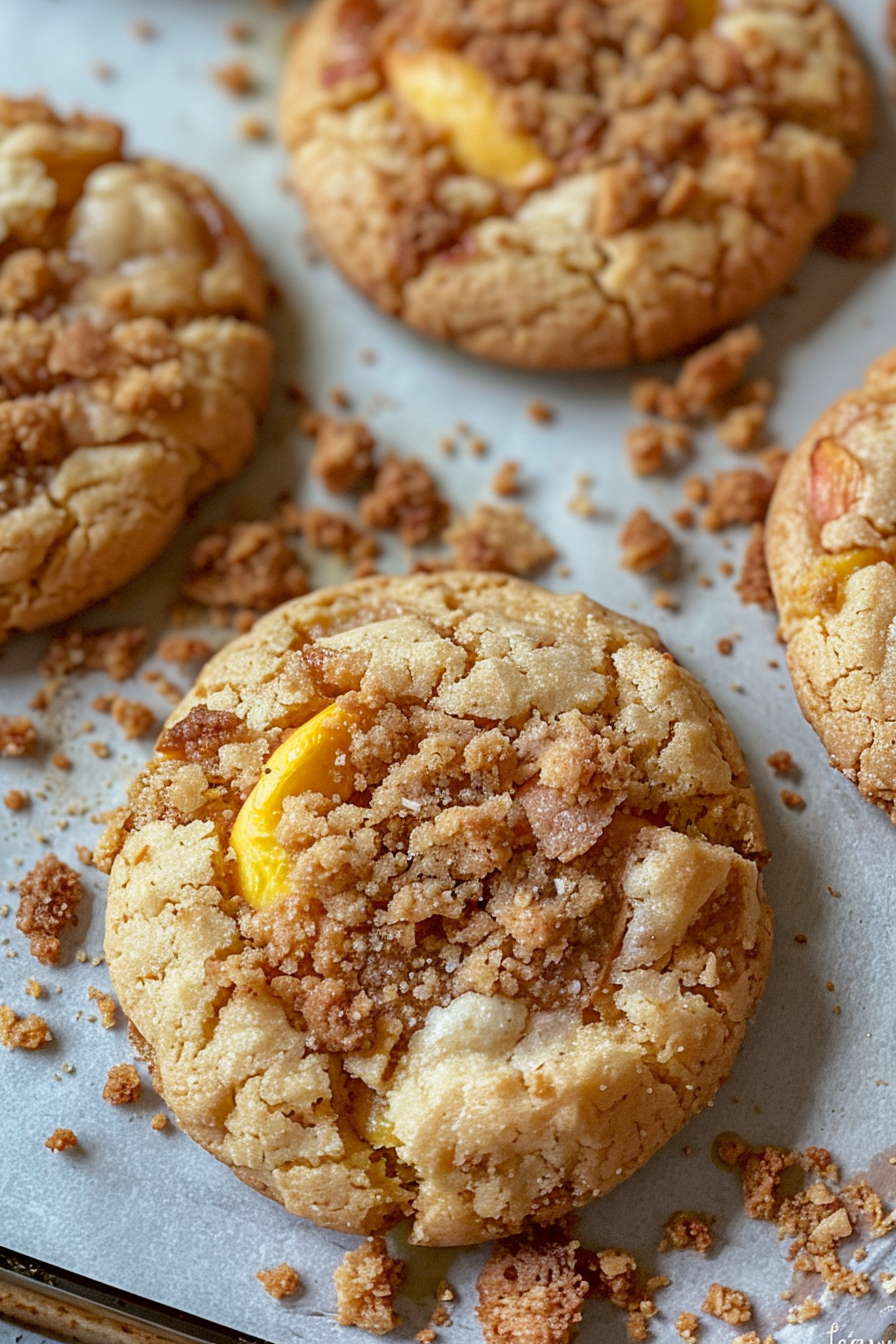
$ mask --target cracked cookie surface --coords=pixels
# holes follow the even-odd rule
[[[832,763],[857,784],[861,792],[896,819],[896,690],[893,633],[896,628],[896,352],[890,351],[869,368],[862,388],[839,399],[816,423],[787,462],[778,483],[766,523],[766,552],[793,684],[801,709],[823,742]]]
[[[194,175],[155,160],[124,161],[121,130],[109,121],[76,115],[63,120],[41,101],[0,99],[0,636],[63,619],[121,585],[152,560],[178,526],[190,501],[239,469],[250,454],[267,397],[271,354],[269,337],[258,324],[265,309],[265,282],[261,267],[240,227],[207,185]]]
[[[295,182],[314,230],[338,267],[381,307],[430,336],[456,342],[478,356],[532,367],[604,367],[665,356],[743,318],[783,285],[832,211],[866,142],[871,116],[870,86],[845,23],[824,0],[466,0],[319,0],[293,40],[282,91],[281,126]]]
[[[143,1040],[156,1085],[186,1130],[250,1184],[320,1225],[370,1234],[408,1214],[421,1244],[463,1244],[517,1231],[527,1219],[549,1222],[627,1177],[709,1100],[730,1067],[767,975],[772,920],[758,873],[767,854],[755,799],[730,728],[704,690],[662,650],[655,633],[580,596],[557,596],[515,578],[458,572],[402,579],[374,578],[315,593],[278,609],[214,658],[161,734],[156,752],[97,849],[97,862],[111,870],[105,950],[120,1003]],[[288,757],[304,781],[273,802]]]

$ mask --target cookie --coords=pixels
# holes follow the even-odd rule
[[[766,553],[794,688],[803,713],[820,737],[833,764],[855,783],[864,795],[896,817],[896,682],[893,663],[893,632],[896,627],[896,463],[896,351],[891,351],[869,367],[862,389],[842,397],[822,415],[786,463],[773,497],[766,525]]]
[[[259,325],[267,302],[263,271],[242,230],[206,183],[188,172],[154,160],[122,160],[122,131],[111,122],[79,115],[60,119],[41,100],[0,100],[0,639],[11,630],[31,630],[70,615],[121,585],[155,557],[178,526],[190,501],[241,468],[254,446],[258,421],[266,403],[271,357],[270,339]]]
[[[96,860],[111,871],[105,949],[115,989],[151,1064],[153,1080],[184,1129],[253,1186],[318,1225],[367,1234],[409,1215],[417,1243],[443,1245],[475,1242],[555,1219],[632,1173],[710,1099],[730,1068],[766,977],[772,918],[759,880],[766,847],[755,801],[732,731],[704,690],[662,650],[655,633],[580,596],[559,597],[513,577],[448,572],[437,575],[360,580],[287,603],[213,658],[161,734],[155,754],[101,841]]]
[[[477,356],[535,368],[597,368],[653,359],[682,349],[747,315],[782,286],[832,212],[866,143],[871,117],[871,88],[846,25],[826,0],[531,0],[319,0],[293,39],[283,84],[281,126],[295,184],[315,233],[340,269],[384,310],[431,337],[454,341]]]

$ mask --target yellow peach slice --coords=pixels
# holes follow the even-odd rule
[[[886,558],[881,551],[875,548],[859,548],[836,554],[824,556],[811,567],[796,593],[796,614],[806,618],[816,616],[822,610],[839,611],[843,604],[846,582],[850,576],[862,568],[878,563]]]
[[[821,526],[838,518],[853,508],[858,501],[863,479],[863,469],[859,461],[844,447],[833,438],[826,438],[819,440],[812,451],[810,464],[810,505],[814,517]]]
[[[275,837],[285,798],[305,792],[314,792],[346,800],[352,795],[354,774],[347,758],[356,721],[337,704],[331,704],[294,731],[269,758],[258,781],[240,810],[231,834],[231,845],[236,855],[239,891],[246,901],[256,909],[268,909],[289,892],[292,861]]]
[[[552,165],[529,134],[503,126],[500,119],[498,90],[485,72],[456,52],[435,48],[412,52],[393,47],[385,56],[385,65],[388,82],[400,99],[424,125],[444,132],[461,167],[466,171],[498,182],[507,187],[527,189],[546,183],[552,173]]]

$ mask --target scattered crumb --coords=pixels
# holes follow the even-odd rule
[[[758,401],[733,407],[716,425],[716,435],[722,443],[735,451],[742,452],[754,446],[765,424],[768,406]]]
[[[467,517],[458,519],[444,534],[444,539],[453,548],[453,562],[458,568],[526,575],[538,570],[555,558],[557,551],[519,506],[501,507],[483,503],[475,506]]]
[[[175,705],[179,704],[183,697],[183,693],[181,689],[167,678],[164,674],[155,669],[149,669],[143,675],[143,680],[156,689],[158,693]]]
[[[30,795],[25,791],[15,788],[8,791],[4,796],[4,804],[10,811],[17,812],[24,810],[30,803]]]
[[[46,1021],[38,1015],[30,1014],[21,1018],[6,1003],[0,1003],[0,1044],[11,1051],[20,1048],[30,1050],[42,1048],[51,1042],[53,1038]]]
[[[268,126],[259,117],[252,116],[241,119],[238,128],[241,138],[251,141],[262,141],[268,139],[270,132]]]
[[[688,1344],[695,1344],[699,1337],[700,1322],[697,1316],[690,1312],[682,1312],[676,1320],[675,1328],[680,1337]]]
[[[132,34],[137,40],[144,41],[148,41],[154,39],[157,34],[157,29],[153,24],[145,20],[137,19],[131,22],[130,29]]]
[[[110,753],[110,748],[106,742],[100,740],[96,740],[89,743],[90,748],[94,755],[101,759],[105,759],[109,757]]]
[[[518,461],[509,460],[500,464],[491,481],[491,490],[500,497],[514,496],[520,492],[520,465]]]
[[[256,1277],[270,1296],[278,1300],[298,1293],[303,1287],[301,1278],[297,1271],[285,1262],[275,1268],[268,1270],[260,1270],[256,1273]]]
[[[345,388],[339,385],[334,385],[329,391],[328,396],[330,401],[333,406],[339,409],[346,410],[350,409],[352,404],[352,398]]]
[[[485,456],[488,451],[488,442],[480,436],[476,436],[470,439],[469,446],[470,451],[473,456],[478,457]]]
[[[0,757],[9,757],[16,758],[35,755],[37,748],[37,732],[31,720],[26,716],[0,714]]]
[[[893,1295],[896,1291],[896,1274],[892,1274],[882,1270],[879,1277],[883,1291],[888,1295]]]
[[[73,763],[70,757],[64,753],[58,752],[51,757],[51,764],[56,768],[62,770],[68,770],[72,768]]]
[[[211,656],[212,648],[205,639],[176,635],[166,637],[160,642],[155,651],[158,657],[167,662],[182,663],[193,661],[205,661]]]
[[[40,667],[45,678],[56,679],[80,671],[103,670],[115,681],[123,681],[132,675],[139,662],[139,656],[148,635],[144,627],[119,627],[92,631],[73,629],[53,639]]]
[[[728,1324],[735,1325],[750,1322],[752,1315],[752,1307],[746,1295],[738,1291],[715,1282],[710,1285],[702,1310]]]
[[[393,1309],[394,1296],[406,1273],[405,1262],[389,1257],[385,1241],[382,1237],[371,1236],[354,1251],[346,1252],[341,1264],[333,1273],[337,1294],[337,1323],[341,1325],[355,1325],[377,1334],[384,1334],[396,1327],[400,1322]]]
[[[252,30],[247,24],[236,21],[231,21],[226,24],[224,28],[225,37],[230,41],[237,42],[244,42],[250,40],[252,34]]]
[[[588,1281],[579,1271],[577,1264],[578,1243],[551,1229],[537,1229],[528,1234],[496,1243],[477,1281],[479,1301],[476,1310],[486,1344],[566,1344],[582,1315],[582,1305],[589,1291]]]
[[[115,1026],[117,1007],[115,999],[110,995],[91,985],[88,990],[88,998],[96,1003],[100,1016],[101,1025],[105,1029],[111,1029]]]
[[[743,605],[755,604],[768,611],[773,611],[776,606],[765,554],[764,537],[764,523],[756,522],[752,526],[744,554],[740,575],[735,586]]]
[[[638,508],[623,526],[618,539],[621,550],[620,563],[623,567],[638,573],[644,573],[656,569],[670,560],[675,553],[675,541],[668,529],[643,508]]]
[[[720,655],[727,656],[732,654],[734,647],[734,643],[731,638],[724,637],[717,640],[717,650]]]
[[[109,81],[113,78],[115,73],[114,68],[107,62],[102,60],[98,60],[93,62],[90,68],[92,76],[100,81],[105,82]]]
[[[697,477],[690,477],[684,482],[683,491],[686,499],[690,502],[696,504],[703,504],[708,501],[710,492],[708,484],[701,478]]]
[[[779,749],[769,755],[766,762],[776,775],[785,776],[793,772],[794,764],[791,753],[784,749]]]
[[[216,608],[233,607],[247,609],[252,612],[265,612],[287,600],[308,593],[308,581],[305,572],[277,526],[269,522],[254,521],[235,523],[209,532],[194,546],[189,570],[183,582],[182,593],[186,597]]]
[[[57,935],[68,925],[77,923],[77,911],[83,894],[80,876],[76,871],[58,859],[54,853],[49,853],[39,860],[19,884],[19,904],[15,926],[29,938],[31,954],[46,966],[60,961],[61,943]]]
[[[807,1296],[802,1303],[789,1309],[786,1320],[788,1324],[801,1324],[809,1320],[817,1318],[821,1313],[821,1308],[818,1302],[811,1296]]]
[[[693,510],[689,508],[680,508],[672,512],[671,517],[672,521],[678,526],[687,529],[693,528],[695,521],[695,516]]]
[[[333,493],[345,493],[359,487],[370,474],[373,468],[375,441],[366,425],[360,420],[341,421],[325,415],[315,415],[304,423],[314,426],[315,443],[310,463],[310,471]]]
[[[708,531],[716,531],[733,524],[746,524],[762,522],[767,511],[775,483],[766,475],[747,468],[739,468],[734,470],[717,473],[711,482],[707,507],[701,519],[701,526]]]
[[[889,256],[893,247],[892,233],[887,224],[871,215],[860,211],[846,211],[837,215],[834,219],[816,238],[815,246],[825,252],[845,260],[862,260],[879,261]]]
[[[168,1126],[168,1117],[163,1113],[156,1113],[152,1118],[150,1123],[153,1130],[159,1132],[164,1131]]]
[[[672,1214],[664,1223],[664,1236],[658,1247],[658,1251],[679,1250],[694,1250],[704,1256],[713,1242],[711,1230],[713,1219],[702,1213],[683,1211],[679,1211]]]
[[[550,404],[541,399],[532,399],[527,405],[526,410],[526,414],[531,421],[538,424],[547,424],[552,422],[555,418],[555,410]]]
[[[730,561],[724,560],[719,563],[718,569],[721,576],[726,578],[731,577],[734,571],[734,568]]]
[[[311,545],[319,550],[334,552],[345,559],[356,563],[365,559],[372,559],[379,554],[380,546],[375,536],[367,530],[356,527],[350,518],[345,515],[322,508],[307,508],[302,515],[302,525],[305,536]]]
[[[137,1101],[141,1094],[141,1084],[138,1072],[132,1064],[126,1063],[112,1066],[109,1070],[102,1094],[103,1098],[113,1105],[129,1104]]]
[[[802,810],[805,806],[805,800],[801,794],[796,791],[789,789],[785,789],[781,791],[781,797],[782,801],[787,808],[793,810]]]
[[[67,1128],[56,1128],[45,1141],[45,1147],[54,1152],[60,1152],[78,1146],[78,1139],[74,1132]]]
[[[390,451],[385,456],[376,476],[372,490],[363,497],[360,508],[362,518],[369,526],[397,530],[402,541],[409,546],[420,544],[442,529],[448,518],[448,505],[438,492],[434,481],[424,463],[417,458],[402,459]]]
[[[237,96],[245,95],[251,92],[255,86],[250,69],[244,61],[237,60],[212,68],[209,73],[212,80],[228,93]]]
[[[130,700],[120,696],[114,696],[111,702],[111,715],[116,724],[123,729],[127,739],[132,740],[139,738],[149,733],[155,725],[155,715],[151,708],[142,702]]]
[[[680,424],[659,424],[648,422],[629,429],[625,436],[625,446],[628,463],[635,476],[645,477],[658,474],[670,465],[670,460],[676,457],[680,458],[690,453],[692,446],[692,433]]]
[[[677,595],[665,589],[657,589],[653,594],[653,601],[655,606],[661,610],[677,611],[680,607],[680,602]]]
[[[719,400],[739,382],[750,359],[761,347],[762,342],[758,328],[749,324],[726,332],[717,340],[699,350],[685,361],[675,385],[689,413],[697,416],[711,413]]]
[[[26,995],[35,999],[43,997],[44,991],[42,984],[33,978],[29,978],[26,983],[25,990]]]

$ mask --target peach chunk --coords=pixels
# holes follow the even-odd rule
[[[842,607],[847,580],[860,569],[878,563],[886,558],[881,551],[874,548],[857,548],[837,554],[827,555],[818,560],[807,573],[797,593],[797,609],[800,616],[812,618],[823,609],[838,611]]]
[[[854,456],[833,438],[823,438],[817,443],[812,451],[810,465],[810,503],[812,514],[820,526],[840,517],[854,507],[858,501],[863,480],[863,468]]]
[[[445,133],[461,169],[514,188],[533,188],[549,180],[552,174],[552,165],[529,134],[503,126],[500,116],[499,90],[483,70],[457,53],[446,49],[425,49],[415,52],[393,47],[385,56],[386,73],[391,88],[416,117],[427,126]]]

